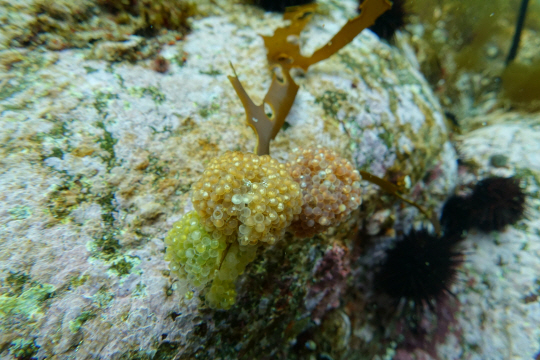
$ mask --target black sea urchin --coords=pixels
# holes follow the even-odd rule
[[[521,188],[519,179],[512,177],[508,178],[498,177],[492,177],[483,180],[477,183],[470,198],[471,210],[471,226],[476,227],[485,232],[502,230],[505,226],[514,224],[523,216],[525,208],[525,194]]]
[[[434,309],[433,302],[450,292],[449,287],[455,279],[458,265],[462,262],[461,253],[454,249],[455,242],[446,237],[440,238],[431,234],[425,229],[413,230],[396,243],[394,248],[390,249],[384,262],[376,273],[374,278],[375,288],[378,292],[386,294],[394,300],[397,306],[402,299],[406,300],[406,308],[412,303],[413,313],[413,322],[417,323],[420,312],[427,307]]]
[[[405,0],[393,0],[392,2],[393,4],[391,9],[387,11],[377,18],[375,22],[369,29],[375,33],[381,38],[390,41],[393,37],[396,31],[404,27],[406,14],[405,7]]]
[[[303,5],[314,2],[314,0],[255,0],[254,3],[262,8],[267,11],[284,12],[286,7],[294,6]]]
[[[456,195],[452,195],[445,203],[443,207],[440,222],[445,234],[448,236],[456,236],[458,239],[462,237],[466,231],[468,231],[471,226],[471,202],[470,198]]]

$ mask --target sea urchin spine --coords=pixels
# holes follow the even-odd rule
[[[522,218],[525,211],[525,202],[526,196],[521,188],[519,179],[512,177],[508,178],[498,177],[490,177],[477,183],[471,195],[467,197],[455,195],[449,198],[443,207],[441,218],[441,223],[444,229],[445,234],[450,235],[461,235],[466,231],[473,227],[485,232],[496,231],[501,231],[508,225],[515,224],[518,220]]]
[[[455,249],[455,242],[445,237],[441,238],[431,234],[425,229],[413,230],[396,242],[395,247],[386,252],[387,258],[375,274],[375,289],[380,293],[384,293],[393,299],[396,307],[404,300],[406,308],[412,305],[413,323],[418,323],[418,316],[427,306],[432,310],[436,301],[446,294],[450,293],[450,287],[456,277],[457,268],[462,261],[462,254]]]
[[[512,177],[508,178],[498,177],[492,177],[483,180],[477,183],[470,198],[472,208],[471,215],[472,226],[486,232],[493,231],[499,231],[508,225],[514,224],[523,216],[525,209],[525,200],[526,196],[521,188],[519,179]]]
[[[287,7],[303,5],[308,4],[313,2],[313,0],[255,0],[255,4],[267,11],[284,12]]]

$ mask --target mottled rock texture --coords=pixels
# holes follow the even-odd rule
[[[540,320],[539,286],[540,282],[540,162],[540,118],[539,114],[509,113],[496,112],[491,114],[465,119],[465,134],[456,137],[456,146],[462,164],[459,169],[458,193],[468,193],[477,181],[490,176],[518,177],[527,196],[525,218],[501,232],[484,233],[477,231],[472,232],[462,245],[467,254],[461,276],[462,282],[456,284],[455,291],[460,303],[451,332],[438,347],[439,358],[498,359],[529,359],[539,355],[540,343],[540,330],[537,325]],[[505,156],[504,164],[492,159]],[[418,354],[423,352],[417,349]]]
[[[363,294],[351,278],[358,275],[357,260],[362,251],[361,239],[355,235],[358,228],[368,229],[370,234],[384,233],[394,224],[426,220],[413,209],[402,206],[375,186],[362,182],[363,206],[346,223],[322,236],[301,240],[288,235],[284,241],[261,251],[237,283],[238,303],[228,312],[207,309],[197,295],[187,300],[164,260],[164,238],[173,223],[190,208],[188,191],[211,159],[227,150],[252,151],[256,136],[245,126],[244,111],[226,76],[231,73],[229,61],[233,63],[246,90],[257,103],[263,98],[271,78],[260,33],[269,34],[282,23],[278,15],[266,14],[252,7],[220,1],[224,14],[193,20],[191,34],[172,45],[165,45],[161,55],[171,62],[168,73],[153,72],[150,63],[107,62],[93,59],[92,49],[53,51],[43,48],[2,51],[0,153],[0,354],[8,359],[29,355],[40,358],[119,359],[218,358],[292,358],[326,353],[335,358],[361,358],[367,354],[385,354],[387,344],[370,345],[374,330],[364,325],[369,319],[369,309],[362,310],[366,315],[351,322],[351,309],[363,308]],[[321,144],[352,160],[356,166],[406,187],[410,198],[429,208],[438,207],[456,182],[456,155],[448,140],[440,108],[421,74],[395,48],[381,42],[367,30],[337,54],[295,78],[301,87],[285,126],[271,146],[272,155],[284,163],[294,147]],[[307,53],[324,44],[355,12],[355,1],[321,1],[321,8],[300,39]]]

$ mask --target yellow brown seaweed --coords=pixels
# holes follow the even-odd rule
[[[246,112],[246,120],[248,125],[254,130],[257,135],[257,142],[255,152],[258,155],[269,155],[269,150],[270,140],[273,140],[282,127],[289,112],[294,102],[299,87],[294,81],[288,71],[283,71],[284,79],[281,81],[274,75],[269,89],[261,105],[256,105],[251,99],[240,82],[236,74],[228,77],[236,92],[241,100]],[[264,104],[268,104],[271,107],[272,113],[269,117],[265,112]]]
[[[298,42],[290,39],[297,39],[304,28],[311,19],[317,4],[311,4],[288,8],[284,15],[283,19],[291,22],[288,26],[277,29],[272,36],[262,36],[267,50],[267,59],[270,67],[279,67],[284,79],[280,79],[274,74],[271,85],[261,105],[256,105],[251,99],[241,84],[233,68],[234,76],[228,76],[246,111],[247,124],[257,133],[257,143],[255,151],[258,155],[269,154],[270,141],[274,139],[281,128],[294,102],[298,87],[290,74],[291,68],[300,68],[306,72],[311,65],[328,58],[348,44],[364,29],[372,25],[379,16],[392,7],[392,3],[387,0],[367,0],[360,7],[361,13],[356,18],[350,19],[328,43],[316,51],[309,57],[303,56]],[[441,233],[441,228],[435,213],[430,213],[414,202],[403,197],[398,187],[383,179],[362,171],[362,178],[379,186],[386,191],[405,202],[415,207],[431,221],[437,233]],[[272,112],[269,117],[265,112],[265,104],[271,107]]]
[[[291,68],[300,68],[307,71],[310,66],[331,56],[353,40],[362,30],[372,25],[378,16],[391,8],[392,4],[387,0],[367,0],[362,5],[360,15],[348,21],[340,31],[324,46],[313,53],[309,58],[301,55],[299,44],[289,39],[297,37],[311,18],[316,5],[312,4],[288,8],[283,18],[291,22],[287,27],[278,28],[272,36],[263,36],[267,52],[267,59],[271,67],[279,67],[283,76],[283,80],[274,75],[271,85],[261,105],[255,105],[241,84],[236,74],[228,77],[241,101],[246,111],[246,117],[248,125],[253,128],[257,135],[256,154],[261,155],[269,155],[269,141],[274,139],[281,128],[291,108],[298,91],[298,86],[290,75]],[[266,103],[271,109],[273,114],[267,117],[264,107]]]

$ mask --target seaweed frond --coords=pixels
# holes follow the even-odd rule
[[[274,74],[271,85],[261,105],[255,105],[241,84],[233,68],[234,76],[228,76],[246,111],[247,124],[257,133],[257,139],[256,154],[261,155],[269,155],[269,143],[277,134],[283,125],[292,106],[298,90],[298,86],[290,75],[291,68],[300,68],[307,71],[310,66],[331,56],[353,40],[362,30],[372,25],[381,14],[391,8],[392,4],[387,0],[367,0],[361,7],[361,14],[348,21],[338,33],[324,46],[313,53],[310,57],[306,57],[301,54],[299,44],[291,39],[297,38],[311,18],[316,5],[312,4],[288,8],[284,16],[284,20],[289,20],[291,24],[282,28],[278,28],[272,36],[262,36],[267,50],[267,59],[271,67],[280,69],[284,79],[280,79]],[[265,104],[269,106],[273,112],[268,116],[265,112]]]
[[[280,81],[274,73],[270,87],[261,105],[256,105],[251,99],[243,87],[236,74],[233,67],[234,76],[227,76],[243,104],[246,114],[247,124],[254,130],[257,135],[256,155],[269,155],[269,150],[270,140],[274,139],[277,134],[282,127],[291,108],[299,88],[292,78],[288,71],[283,71],[284,78]],[[272,110],[271,115],[266,114],[264,106],[266,103]]]
[[[300,68],[306,71],[312,65],[328,58],[348,44],[363,30],[374,24],[377,18],[392,7],[392,3],[387,0],[367,0],[360,6],[360,14],[354,18],[349,20],[331,40],[325,45],[313,53],[310,57],[306,57],[301,54],[298,42],[291,42],[289,38],[298,36],[311,17],[312,13],[316,7],[315,3],[299,7],[294,7],[284,14],[284,20],[291,20],[291,25],[284,28],[277,29],[272,37],[263,36],[266,47],[268,51],[267,56],[270,65],[278,64],[286,68]]]
[[[439,221],[435,212],[430,212],[426,210],[418,204],[404,197],[400,194],[403,189],[388,181],[362,170],[360,172],[362,179],[379,186],[385,191],[389,193],[412,206],[416,208],[431,222],[437,235],[442,235],[442,229]]]

